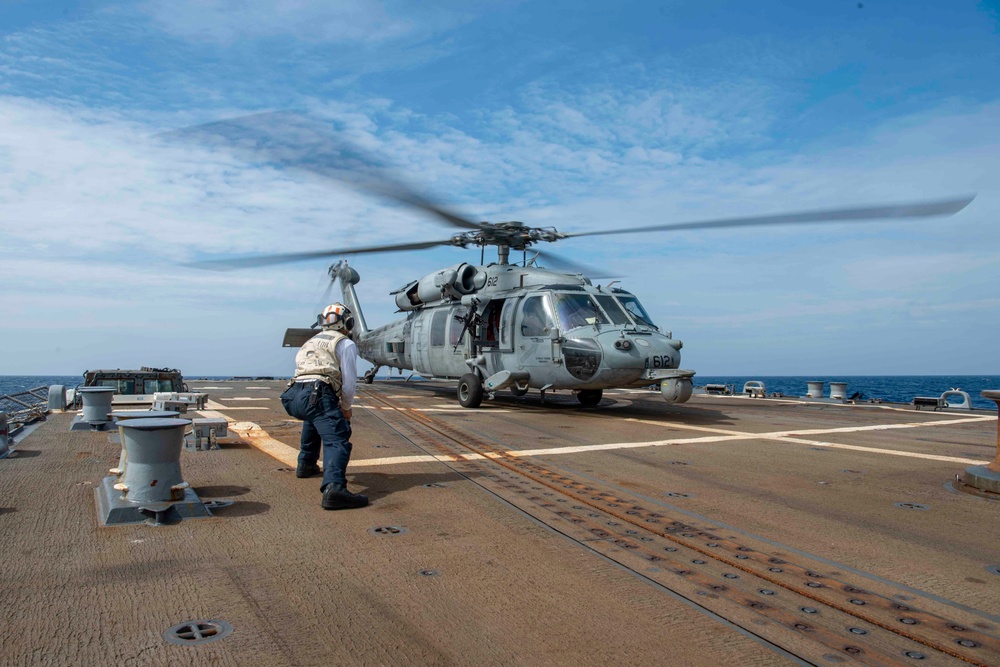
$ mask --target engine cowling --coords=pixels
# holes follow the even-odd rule
[[[394,293],[396,304],[401,310],[413,310],[431,303],[435,303],[444,299],[459,299],[464,295],[473,293],[485,285],[485,274],[475,266],[463,263],[433,273],[410,283]]]

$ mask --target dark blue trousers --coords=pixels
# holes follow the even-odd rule
[[[281,399],[287,414],[303,421],[298,460],[299,464],[316,465],[322,446],[324,471],[321,489],[330,483],[346,485],[346,470],[352,450],[350,439],[352,432],[351,426],[342,413],[337,395],[330,386],[322,382],[296,382],[282,394]]]

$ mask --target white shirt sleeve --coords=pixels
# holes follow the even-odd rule
[[[340,402],[343,408],[351,409],[356,394],[357,372],[357,347],[353,340],[345,338],[337,343],[335,351],[339,359],[342,382]]]

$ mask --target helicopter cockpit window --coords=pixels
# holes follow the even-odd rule
[[[527,336],[547,336],[552,325],[550,317],[546,311],[544,302],[542,296],[533,296],[526,299],[522,308],[521,325],[521,334]]]
[[[556,308],[562,329],[567,331],[578,327],[597,324],[609,324],[606,318],[588,294],[570,294],[558,293],[554,295],[556,303]]]
[[[654,327],[656,326],[652,321],[650,317],[636,297],[631,295],[618,294],[618,298],[623,306],[638,324]]]
[[[594,296],[612,322],[617,325],[630,324],[630,320],[621,307],[613,297],[605,295]]]

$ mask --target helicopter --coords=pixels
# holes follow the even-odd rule
[[[225,147],[273,164],[347,182],[359,189],[430,214],[459,231],[445,239],[383,245],[205,260],[190,265],[214,269],[246,268],[339,256],[421,250],[439,246],[480,247],[480,264],[461,262],[413,280],[391,292],[401,318],[383,326],[368,328],[356,291],[361,275],[343,259],[329,267],[330,289],[339,281],[343,301],[356,317],[354,336],[361,357],[373,365],[362,378],[371,384],[380,368],[410,369],[424,377],[456,381],[456,395],[463,408],[479,408],[484,397],[506,389],[519,397],[538,389],[544,402],[546,391],[571,390],[583,406],[598,406],[606,389],[656,386],[667,403],[684,403],[692,396],[694,371],[680,368],[683,343],[654,322],[636,295],[614,284],[593,285],[600,272],[546,252],[532,250],[532,246],[586,236],[778,225],[950,216],[964,209],[975,197],[924,202],[836,209],[565,233],[550,227],[532,227],[520,221],[477,222],[439,205],[399,179],[358,148],[330,136],[327,128],[301,116],[280,112],[268,112],[179,130],[178,136]],[[282,346],[297,348],[319,331],[314,327],[287,329]],[[496,247],[496,262],[485,263],[485,248]],[[520,263],[509,261],[512,250],[523,254]]]

